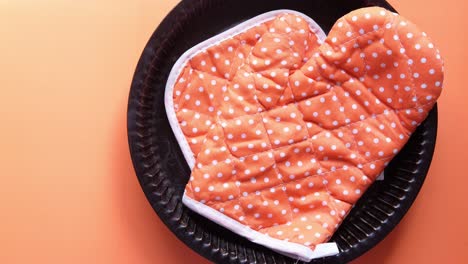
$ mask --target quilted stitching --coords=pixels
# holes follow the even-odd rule
[[[440,56],[426,35],[405,19],[380,8],[367,8],[355,11],[337,21],[324,44],[320,42],[300,16],[285,14],[207,49],[191,59],[182,71],[174,88],[175,110],[184,134],[189,142],[197,161],[186,189],[187,195],[258,231],[273,237],[312,247],[328,240],[352,206],[404,144],[414,130],[425,118],[441,91],[443,66]]]

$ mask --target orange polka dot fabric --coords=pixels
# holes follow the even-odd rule
[[[438,51],[427,35],[406,19],[385,9],[372,7],[353,11],[337,21],[324,41],[320,37],[320,33],[307,22],[303,15],[286,11],[201,50],[184,62],[170,91],[171,107],[183,137],[193,154],[194,161],[191,176],[185,190],[184,203],[192,209],[241,235],[289,256],[308,261],[320,245],[327,242],[356,202],[408,140],[410,135],[425,118],[441,93],[443,78],[443,62]]]

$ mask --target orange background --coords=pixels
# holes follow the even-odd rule
[[[134,174],[127,145],[126,124],[127,96],[135,67],[143,48],[156,26],[178,1],[174,0],[68,0],[56,1],[0,0],[0,225],[0,263],[187,263],[202,264],[209,263],[177,240],[160,221],[146,200]],[[468,179],[466,175],[468,139],[465,129],[468,129],[468,90],[462,81],[468,76],[468,13],[468,4],[458,0],[389,0],[399,12],[425,30],[439,46],[446,62],[446,76],[445,89],[439,101],[439,133],[434,159],[426,182],[416,202],[399,226],[378,246],[353,263],[357,264],[372,263],[468,263],[468,204],[466,198]]]

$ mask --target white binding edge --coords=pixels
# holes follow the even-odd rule
[[[227,228],[235,233],[248,239],[253,242],[267,247],[279,253],[292,258],[307,262],[311,261],[312,259],[336,255],[340,252],[336,244],[337,243],[323,243],[316,246],[314,250],[306,246],[297,243],[289,242],[271,237],[252,229],[247,226],[240,223],[210,207],[203,204],[191,198],[184,194],[182,200],[185,205],[192,210],[200,214],[218,224]]]
[[[316,35],[319,40],[323,41],[326,39],[326,35],[321,27],[311,18],[302,13],[292,10],[282,9],[265,13],[248,20],[191,48],[187,51],[177,60],[172,69],[168,78],[165,89],[165,103],[166,113],[172,130],[176,138],[186,160],[190,168],[193,169],[195,162],[195,157],[182,131],[175,112],[173,98],[173,90],[178,77],[188,61],[204,50],[252,28],[258,25],[273,19],[278,15],[285,13],[294,14],[300,16],[307,21],[311,29]],[[326,243],[318,244],[313,250],[306,246],[298,243],[288,242],[270,237],[252,229],[219,212],[212,208],[189,197],[184,193],[182,201],[187,207],[201,215],[226,228],[248,239],[253,242],[267,247],[277,252],[295,259],[308,262],[312,259],[336,255],[340,252],[336,243]]]

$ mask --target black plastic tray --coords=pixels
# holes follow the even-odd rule
[[[186,208],[181,202],[181,195],[191,173],[169,125],[164,108],[164,90],[168,75],[176,60],[189,48],[243,21],[265,12],[278,9],[290,9],[299,11],[311,17],[328,32],[337,19],[355,9],[368,6],[380,6],[395,11],[386,1],[380,0],[209,0],[186,0],[179,3],[162,22],[151,37],[142,54],[135,73],[130,92],[128,108],[128,135],[131,154],[136,173],[144,192],[155,211],[172,232],[187,245],[203,256],[216,263],[298,263],[297,261],[278,254],[264,247],[255,244],[211,222]],[[437,129],[437,107],[433,108],[425,122],[418,128],[404,148],[385,170],[385,180],[373,184],[358,202],[334,235],[331,240],[337,243],[341,254],[331,257],[314,260],[310,263],[346,263],[358,257],[381,241],[400,221],[415,199],[423,183],[430,165],[434,149]]]

